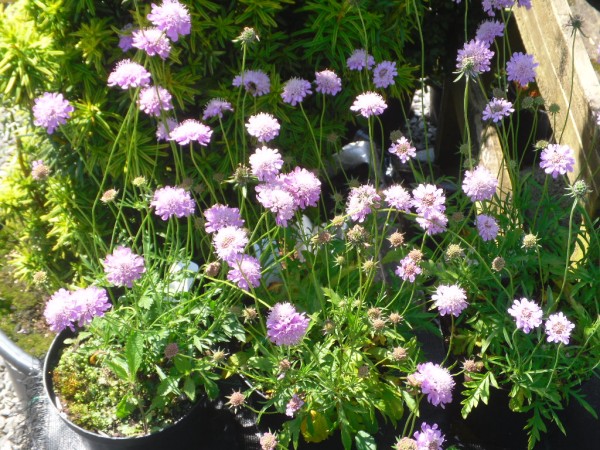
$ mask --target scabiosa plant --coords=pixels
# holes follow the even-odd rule
[[[244,254],[237,254],[229,260],[230,269],[227,275],[227,279],[233,282],[241,289],[247,291],[252,287],[256,288],[260,285],[261,275],[261,266],[259,260],[252,256]]]
[[[476,32],[476,39],[487,44],[493,43],[496,37],[502,37],[504,34],[504,25],[496,20],[489,20],[480,24]]]
[[[297,167],[290,173],[280,175],[278,178],[282,186],[292,197],[297,208],[304,209],[310,206],[317,206],[321,192],[321,182],[315,174],[301,167]]]
[[[395,184],[384,190],[383,193],[385,201],[390,207],[408,213],[410,212],[412,198],[409,192],[400,185],[399,184]]]
[[[147,15],[147,19],[158,29],[164,32],[173,42],[177,42],[180,35],[186,35],[190,34],[191,28],[191,18],[187,7],[176,0],[165,0],[158,6],[153,3],[151,12]]]
[[[104,269],[106,274],[107,281],[115,286],[123,286],[131,288],[134,281],[139,279],[146,270],[143,257],[135,254],[129,247],[119,246],[111,254],[107,255],[103,262]]]
[[[151,74],[141,65],[128,59],[126,59],[118,62],[115,68],[108,78],[108,86],[113,86],[117,85],[123,89],[127,89],[132,87],[135,88],[149,85],[151,80]]]
[[[464,44],[463,48],[458,51],[456,68],[458,73],[466,75],[470,77],[476,77],[480,74],[490,70],[490,62],[494,54],[484,42],[475,39]]]
[[[541,325],[543,312],[541,308],[536,303],[525,298],[515,299],[512,305],[508,310],[508,313],[515,318],[517,329],[521,329],[524,333],[528,333],[533,329]]]
[[[165,141],[170,140],[170,133],[178,126],[178,122],[174,119],[169,117],[164,121],[160,121],[157,126],[156,137],[158,141]]]
[[[50,168],[45,164],[43,160],[34,160],[31,165],[31,175],[32,179],[36,181],[40,181],[45,179],[49,176],[50,172]]]
[[[49,327],[54,332],[60,332],[67,328],[75,332],[75,325],[82,326],[91,322],[92,318],[103,316],[106,311],[111,308],[106,291],[96,287],[92,286],[87,288],[81,288],[71,292],[63,288],[60,289],[53,294],[46,304],[44,312],[44,316]]]
[[[495,194],[498,184],[498,180],[487,168],[482,165],[478,165],[475,169],[465,171],[462,188],[465,194],[470,198],[472,202],[478,201],[491,200]]]
[[[395,155],[400,159],[403,164],[406,163],[411,159],[416,157],[416,148],[403,136],[394,142],[388,150],[391,153]]]
[[[554,179],[569,172],[573,172],[575,163],[574,152],[568,145],[550,144],[541,152],[540,159],[540,166],[547,174],[551,174]]]
[[[276,118],[270,114],[266,113],[258,113],[258,114],[251,116],[246,124],[247,131],[251,136],[256,137],[259,142],[267,142],[279,135],[280,125]]]
[[[303,101],[306,96],[312,93],[311,86],[310,82],[306,80],[294,77],[289,80],[284,84],[283,91],[281,94],[281,96],[284,102],[294,106]]]
[[[442,213],[446,210],[445,201],[445,196],[443,190],[431,184],[419,184],[419,186],[413,190],[412,195],[413,196],[412,205],[416,210],[416,213],[426,218],[429,215],[434,212]]]
[[[407,256],[401,260],[395,271],[396,275],[397,275],[405,281],[410,281],[408,282],[414,283],[417,275],[421,274],[422,270],[417,262],[413,261],[415,260],[409,256]]]
[[[205,223],[205,231],[210,234],[215,232],[227,226],[242,227],[245,221],[241,218],[239,209],[237,208],[219,204],[215,204],[204,211]]]
[[[491,120],[495,123],[501,121],[504,117],[508,117],[512,113],[514,112],[513,104],[509,101],[502,98],[498,98],[494,97],[491,101],[487,103],[483,111],[482,120]]]
[[[53,93],[47,92],[35,99],[33,108],[34,122],[35,125],[45,127],[49,135],[53,133],[59,125],[65,124],[70,117],[72,112],[74,111],[74,107],[63,97],[62,93]]]
[[[482,0],[482,6],[484,11],[490,16],[495,16],[495,10],[501,10],[507,8],[511,8],[514,4],[516,0]]]
[[[363,49],[356,49],[346,61],[347,67],[351,70],[359,71],[365,68],[369,70],[375,65],[375,61],[373,56],[367,53],[367,51]]]
[[[533,55],[525,54],[521,52],[515,52],[507,63],[506,66],[507,78],[509,81],[513,81],[524,87],[529,83],[535,81],[536,72],[535,69],[540,63],[535,62]]]
[[[220,98],[216,98],[210,100],[206,105],[204,111],[202,119],[205,120],[216,117],[223,118],[223,113],[226,111],[233,111],[233,108],[230,102]]]
[[[420,386],[422,393],[427,395],[428,402],[435,406],[440,406],[444,408],[445,404],[452,402],[452,393],[455,383],[449,371],[445,368],[431,362],[418,364],[416,374],[414,374],[416,379],[420,382]]]
[[[331,70],[326,70],[316,72],[315,75],[316,92],[321,93],[326,95],[330,95],[334,96],[339,93],[342,89],[342,84],[341,80],[337,74]]]
[[[261,435],[259,439],[259,443],[261,447],[261,450],[274,450],[277,448],[278,442],[276,435],[270,432],[266,432]]]
[[[216,252],[219,258],[227,262],[233,261],[237,257],[242,254],[249,241],[248,233],[245,229],[234,226],[225,226],[216,231],[213,236],[213,244]]]
[[[146,52],[149,56],[153,56],[157,55],[165,61],[168,57],[171,50],[171,45],[168,38],[164,34],[162,31],[157,28],[147,28],[134,31],[132,34],[133,41],[132,42],[133,47],[140,49]]]
[[[438,428],[438,424],[434,424],[431,426],[424,422],[421,425],[421,430],[415,432],[413,436],[416,441],[416,450],[441,450],[443,449],[442,445],[445,441],[445,437]]]
[[[545,323],[545,329],[547,336],[547,342],[563,343],[568,346],[571,333],[575,326],[576,325],[570,322],[562,312],[558,312],[549,316]]]
[[[375,87],[380,88],[386,88],[390,86],[395,84],[394,78],[397,74],[396,63],[391,61],[383,61],[376,65],[373,70],[373,83]]]
[[[252,174],[257,177],[259,181],[263,181],[267,182],[275,180],[280,171],[283,166],[283,162],[281,155],[277,149],[272,149],[265,146],[256,149],[254,153],[250,156],[249,161],[251,168]]]
[[[419,213],[415,219],[419,226],[423,229],[427,235],[433,235],[441,233],[447,230],[448,217],[442,212],[434,210],[425,215]]]
[[[155,213],[165,221],[174,216],[178,218],[187,217],[195,213],[195,202],[191,197],[190,193],[181,188],[166,186],[155,191],[150,205],[155,208]]]
[[[187,119],[175,127],[169,134],[169,139],[174,141],[181,145],[186,145],[194,141],[203,146],[207,146],[210,140],[213,131],[206,125],[201,123],[194,119]]]
[[[353,221],[363,222],[367,215],[371,213],[373,209],[378,208],[380,205],[381,198],[374,187],[370,185],[364,185],[354,188],[352,188],[348,196],[346,208],[346,214],[350,216]]]
[[[133,48],[133,39],[132,32],[134,31],[133,24],[129,23],[122,28],[119,33],[119,41],[118,45],[124,53],[125,52]]]
[[[431,297],[434,303],[434,306],[440,311],[440,315],[444,316],[446,314],[458,317],[463,310],[468,306],[466,291],[461,287],[456,284],[451,285],[441,285],[437,287],[435,292]]]
[[[476,226],[479,234],[484,241],[488,241],[493,240],[497,237],[499,231],[499,227],[495,218],[491,216],[483,214],[479,214],[476,218]]]
[[[281,182],[276,180],[272,182],[261,184],[256,186],[257,200],[263,207],[275,214],[277,224],[287,228],[288,221],[292,219],[297,209],[297,204],[292,194],[285,188]]]
[[[235,76],[232,83],[233,86],[238,87],[243,86],[246,91],[255,97],[264,95],[270,92],[270,80],[267,74],[261,71],[248,70],[239,75]]]
[[[301,409],[305,402],[296,394],[293,394],[292,398],[289,401],[286,406],[286,412],[285,414],[289,417],[294,417],[295,413]]]
[[[350,108],[352,111],[359,112],[362,116],[367,118],[374,115],[380,115],[387,108],[387,104],[381,95],[373,92],[366,92],[357,96],[353,104]]]
[[[138,103],[140,110],[151,116],[159,117],[161,115],[161,111],[167,111],[173,109],[171,94],[165,89],[159,86],[149,86],[142,89],[139,94]]]
[[[284,345],[289,346],[299,344],[303,338],[308,328],[310,321],[304,313],[298,313],[295,307],[290,303],[286,302],[284,303],[278,303],[273,306],[266,320],[267,336],[270,341],[277,345]]]

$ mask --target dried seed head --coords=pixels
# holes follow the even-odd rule
[[[205,275],[211,277],[215,278],[214,277],[218,276],[219,273],[221,269],[221,264],[219,261],[215,261],[205,265],[204,271]]]
[[[400,246],[404,243],[404,234],[397,231],[393,232],[388,238],[390,245],[394,248],[396,248]]]
[[[345,257],[342,255],[337,255],[334,260],[336,265],[341,266],[345,264]]]
[[[176,343],[170,343],[168,344],[167,344],[164,350],[164,354],[165,358],[169,359],[169,360],[176,356],[179,352],[178,344]]]
[[[251,322],[255,320],[256,319],[258,315],[257,310],[253,307],[246,307],[242,312],[242,316],[244,320],[245,323]]]
[[[450,217],[450,220],[454,223],[461,223],[463,220],[464,222],[465,217],[463,213],[459,211],[455,211]]]
[[[144,176],[140,176],[133,179],[132,184],[137,187],[141,187],[145,185],[146,185],[147,181]]]
[[[407,350],[405,348],[401,347],[396,347],[392,350],[391,355],[391,359],[397,362],[401,361],[407,358],[408,354]]]
[[[368,309],[367,314],[370,320],[378,319],[381,318],[382,314],[381,308],[373,307]]]
[[[324,321],[322,331],[324,335],[332,333],[335,329],[335,324],[332,320],[328,319]]]
[[[471,359],[463,361],[463,370],[467,372],[479,372],[481,371],[483,367],[483,363],[481,362],[477,362]]]
[[[392,130],[389,137],[391,142],[393,143],[400,139],[404,136],[401,130]]]
[[[108,203],[113,201],[115,200],[118,193],[118,191],[114,189],[110,189],[106,191],[105,191],[102,196],[100,200],[104,203]]]
[[[372,322],[373,329],[378,333],[381,332],[385,329],[386,325],[386,323],[384,319],[377,318],[379,319],[374,319]]]
[[[277,446],[278,442],[276,436],[270,432],[267,432],[261,435],[259,442],[261,446],[261,450],[275,450]]]
[[[44,164],[41,160],[33,162],[31,169],[31,176],[34,180],[39,181],[44,179],[48,177],[50,173],[50,170],[48,166]]]
[[[361,246],[368,247],[369,235],[366,229],[362,226],[357,224],[349,230],[346,235],[348,240],[351,245],[356,246]]]
[[[344,217],[340,215],[335,215],[331,221],[331,225],[334,227],[341,227],[344,223],[345,222]]]
[[[497,272],[499,272],[503,270],[505,266],[505,261],[503,257],[497,256],[492,262],[492,269]]]
[[[369,260],[364,261],[361,267],[362,271],[368,274],[372,272],[377,267],[377,263],[372,259],[367,259]]]
[[[283,373],[284,372],[288,371],[291,367],[291,364],[289,360],[288,359],[284,359],[280,361],[278,365],[279,369],[279,371]]]
[[[529,250],[538,248],[539,247],[538,243],[538,239],[534,234],[528,233],[530,234],[527,234],[523,237],[522,246],[525,250]]]
[[[420,388],[422,383],[416,376],[415,374],[409,374],[407,377],[407,384],[411,387],[416,388]]]
[[[369,368],[367,365],[363,365],[358,368],[358,377],[363,379],[368,377],[369,375]]]
[[[404,437],[397,441],[395,445],[394,450],[417,450],[418,446],[416,440],[406,437]],[[438,444],[436,442],[435,444],[435,448],[438,448]]]
[[[464,251],[460,245],[456,244],[450,244],[447,249],[446,252],[445,257],[446,255],[446,260],[450,261],[458,259],[461,259],[465,257]]]
[[[226,358],[228,355],[224,350],[218,349],[212,353],[212,358],[213,362],[218,363],[216,364],[223,362]]]
[[[34,273],[33,278],[32,280],[35,285],[42,285],[46,283],[48,279],[47,272],[43,271],[38,271]]]
[[[389,315],[389,319],[392,324],[396,325],[402,322],[403,318],[402,315],[396,312],[394,312]]]
[[[244,394],[239,391],[234,391],[230,396],[225,398],[229,398],[227,403],[231,409],[235,412],[237,412],[237,409],[242,407],[245,403],[246,397]]]
[[[311,238],[311,240],[314,244],[319,245],[323,245],[328,243],[332,240],[332,236],[329,232],[325,231],[321,231]]]

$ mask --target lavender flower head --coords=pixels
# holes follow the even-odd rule
[[[497,98],[495,97],[487,103],[483,111],[482,120],[491,120],[495,123],[501,121],[504,117],[508,117],[512,113],[514,112],[513,104],[509,101],[502,98]]]
[[[133,39],[132,34],[133,28],[133,24],[129,23],[122,28],[119,33],[119,41],[118,45],[124,53],[130,49],[133,48]]]
[[[205,231],[210,234],[228,226],[241,227],[244,225],[244,221],[241,217],[239,209],[219,204],[215,204],[204,211],[205,223]]]
[[[285,414],[289,417],[294,417],[295,413],[303,406],[305,402],[296,394],[293,394],[292,398],[289,401],[286,406],[286,412]]]
[[[337,74],[331,70],[324,70],[316,73],[315,74],[316,93],[317,92],[327,95],[330,95],[334,96],[342,90],[342,84],[341,80]]]
[[[233,78],[232,86],[238,87],[243,86],[246,91],[255,97],[264,95],[270,92],[270,81],[268,75],[261,71],[248,70]]]
[[[261,445],[261,450],[276,450],[278,443],[278,442],[276,437],[277,436],[270,432],[266,432],[261,435],[259,441],[260,447]]]
[[[161,115],[161,111],[167,111],[173,109],[171,94],[165,89],[159,86],[149,86],[142,89],[139,94],[138,103],[140,110],[151,116],[158,117]]]
[[[426,235],[433,235],[441,233],[446,231],[447,227],[448,219],[446,215],[442,212],[436,210],[432,210],[426,215],[421,214],[417,214],[416,221],[423,230],[425,230]]]
[[[296,167],[293,171],[278,177],[284,188],[294,198],[294,203],[297,208],[304,209],[309,206],[317,206],[321,192],[321,182],[315,174],[303,168]]]
[[[298,313],[292,304],[286,302],[275,304],[268,315],[266,322],[267,330],[267,336],[269,340],[277,345],[296,345],[300,343],[304,336],[309,326],[309,320],[304,313]]]
[[[443,450],[442,444],[444,443],[445,437],[438,428],[438,424],[434,424],[431,426],[424,422],[421,426],[421,431],[416,431],[413,436],[416,440],[417,450]]]
[[[48,177],[50,173],[50,169],[43,160],[34,160],[31,165],[31,176],[33,180],[38,181],[43,180]]]
[[[347,67],[351,70],[356,70],[358,71],[364,69],[365,67],[370,70],[374,66],[375,62],[374,57],[366,52],[366,50],[362,49],[355,49],[352,54],[346,61]]]
[[[476,32],[476,39],[487,44],[493,43],[496,37],[502,37],[504,33],[504,25],[496,20],[489,20],[480,24]]]
[[[425,218],[430,214],[434,212],[441,213],[445,211],[445,196],[442,189],[430,184],[421,184],[414,189],[412,193],[413,197],[412,204],[415,208],[417,213]]]
[[[547,336],[547,342],[564,343],[562,344],[568,345],[569,343],[570,335],[575,326],[572,322],[570,322],[562,312],[558,312],[549,316],[545,324],[545,329]]]
[[[444,408],[445,404],[452,401],[452,393],[455,383],[449,371],[438,364],[427,362],[418,365],[415,377],[421,384],[421,389],[422,393],[427,395],[428,402],[435,406],[440,406]]]
[[[464,177],[462,188],[465,194],[470,198],[472,202],[492,199],[496,191],[498,184],[498,180],[488,169],[481,165],[480,165],[471,171],[467,170]]]
[[[395,84],[394,78],[397,74],[396,63],[389,61],[383,61],[375,66],[373,70],[373,82],[375,87],[380,88],[387,88],[387,87]]]
[[[166,186],[167,187],[156,189],[150,206],[155,207],[155,213],[163,220],[168,220],[171,216],[175,216],[179,218],[187,217],[193,214],[195,210],[195,204],[189,193],[182,188]]]
[[[515,52],[506,64],[507,78],[510,81],[514,81],[518,83],[522,86],[527,86],[528,83],[536,81],[535,80],[536,73],[535,68],[540,64],[534,61],[533,55],[525,54],[521,52]]]
[[[162,5],[151,4],[152,9],[147,18],[156,28],[164,32],[173,42],[177,42],[180,35],[188,35],[191,31],[191,19],[190,14],[186,6],[181,4],[176,0],[163,0]]]
[[[414,282],[416,278],[416,276],[423,272],[418,263],[414,259],[409,256],[407,256],[401,260],[395,271],[396,275],[397,275],[405,281]]]
[[[385,202],[392,208],[409,213],[410,213],[411,201],[412,199],[410,193],[404,189],[401,185],[395,184],[383,191]]]
[[[90,323],[93,318],[102,316],[106,310],[110,309],[111,305],[105,290],[93,286],[88,288],[84,288],[71,292],[61,288],[53,294],[46,304],[44,312],[44,316],[49,326],[50,330],[57,333],[62,331],[68,327],[74,331],[74,324],[81,326]]]
[[[115,286],[125,286],[132,289],[133,282],[141,277],[146,270],[144,264],[144,257],[134,254],[130,248],[123,246],[118,246],[111,255],[107,255],[103,262],[104,269],[106,276],[108,282]]]
[[[512,8],[516,1],[517,0],[482,0],[482,6],[484,11],[490,16],[495,16],[495,10],[501,10],[507,8]],[[518,0],[518,6],[526,6],[528,10],[531,7],[530,0]]]
[[[574,170],[575,159],[573,150],[567,145],[553,144],[549,144],[542,152],[540,158],[540,166],[547,174],[551,174],[554,179],[569,172],[573,172]]]
[[[166,119],[166,123],[162,121],[158,123],[156,133],[156,137],[158,141],[163,141],[170,140],[170,133],[178,126],[178,122],[174,119],[170,117]]]
[[[310,82],[306,80],[294,77],[289,80],[284,84],[283,91],[281,94],[281,96],[284,102],[294,106],[303,101],[306,96],[312,93],[311,86]]]
[[[220,98],[212,99],[206,104],[203,115],[203,120],[215,117],[222,118],[225,111],[233,111],[232,104]]]
[[[151,74],[141,65],[128,59],[124,59],[117,63],[115,68],[108,78],[107,86],[113,86],[117,85],[123,89],[127,89],[132,87],[135,88],[149,85],[151,80]]]
[[[235,226],[225,226],[214,233],[213,238],[213,244],[216,252],[219,258],[227,262],[231,262],[244,252],[244,250],[249,241],[249,238],[246,230]]]
[[[533,329],[541,325],[543,312],[541,308],[536,303],[525,298],[521,298],[520,300],[515,299],[512,305],[508,310],[508,313],[515,318],[517,329],[522,329],[524,333],[528,333]]]
[[[293,196],[285,187],[282,182],[277,180],[256,186],[257,200],[263,207],[275,214],[276,224],[285,227],[288,225],[288,221],[292,219],[297,209],[297,205]]]
[[[350,216],[353,221],[363,222],[366,216],[371,212],[373,208],[378,208],[381,200],[381,198],[374,187],[370,185],[363,185],[358,187],[352,188],[348,196],[346,210],[346,214]]]
[[[239,254],[233,257],[229,263],[231,267],[226,278],[236,284],[239,288],[248,291],[252,285],[252,287],[257,287],[260,285],[261,273],[261,268],[260,263],[257,258],[244,254]]]
[[[403,136],[398,139],[391,146],[388,151],[393,154],[399,157],[403,164],[407,163],[410,159],[416,157],[416,148]]]
[[[498,234],[499,228],[496,220],[491,216],[483,214],[479,214],[476,218],[476,226],[478,230],[479,235],[481,236],[482,240],[487,241],[494,240]]]
[[[198,142],[201,146],[207,146],[210,140],[213,131],[208,126],[201,123],[194,119],[187,119],[179,124],[179,125],[172,130],[169,136],[170,140],[174,140],[181,145],[186,145],[194,141]]]
[[[249,134],[257,138],[259,142],[267,142],[279,135],[280,125],[276,118],[270,114],[266,113],[258,113],[258,114],[251,116],[246,124],[246,127]]]
[[[436,292],[432,295],[432,299],[436,308],[440,311],[440,315],[443,316],[447,314],[458,317],[460,314],[468,305],[466,294],[465,290],[456,284],[451,285],[441,285],[436,288]]]
[[[494,54],[485,43],[475,39],[464,44],[463,48],[458,51],[457,60],[457,71],[470,77],[476,77],[480,74],[490,70],[490,62]]]
[[[366,92],[357,96],[353,104],[350,108],[350,110],[359,112],[362,116],[367,118],[373,115],[378,115],[382,114],[387,107],[385,101],[381,95],[377,93],[371,92]]]
[[[106,310],[110,309],[111,305],[108,298],[106,290],[95,286],[88,286],[90,287],[75,290],[71,294],[71,298],[78,312],[77,325],[81,327],[91,322],[93,318],[103,316]]]
[[[59,125],[65,124],[70,117],[72,112],[74,111],[74,107],[65,99],[61,93],[53,93],[47,92],[35,99],[33,108],[34,122],[35,126],[41,126],[46,128],[48,134],[52,134]]]
[[[280,171],[283,166],[283,161],[279,152],[277,149],[272,149],[265,146],[261,148],[257,148],[253,154],[249,158],[252,174],[257,177],[259,181],[263,181],[267,182],[275,180]]]
[[[147,28],[134,31],[132,35],[133,40],[132,43],[133,47],[143,50],[150,56],[158,55],[160,57],[164,60],[169,56],[171,49],[171,45],[168,39],[160,29],[156,28]]]

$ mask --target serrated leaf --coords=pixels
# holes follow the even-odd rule
[[[141,333],[132,332],[128,338],[125,347],[125,353],[130,380],[135,381],[137,373],[142,362],[143,353],[144,337]]]
[[[406,391],[402,389],[402,396],[408,408],[416,415],[418,415],[419,411],[419,409],[417,403],[413,397]]]
[[[479,403],[480,400],[485,404],[487,404],[489,399],[489,388],[491,380],[493,376],[492,372],[487,372],[483,375],[475,374],[470,375],[475,379],[464,383],[466,389],[461,393],[467,397],[460,402],[464,405],[461,411],[462,417],[466,419],[469,414]],[[494,379],[492,384],[497,385],[495,379]]]
[[[356,449],[359,450],[377,450],[377,446],[374,439],[371,435],[366,432],[361,430],[357,433],[355,437]]]
[[[141,308],[145,309],[149,309],[152,305],[154,303],[154,299],[153,297],[148,295],[144,295],[139,298],[138,302],[138,306]]]
[[[126,394],[121,400],[118,404],[116,410],[116,416],[120,419],[124,419],[130,416],[132,412],[136,409],[137,403],[131,394]]]
[[[192,378],[190,377],[186,377],[184,383],[183,387],[183,391],[186,395],[191,401],[194,401],[196,396],[196,385]]]
[[[128,369],[126,361],[121,358],[116,357],[106,362],[107,366],[113,371],[118,378],[125,381],[129,380],[129,376]]]

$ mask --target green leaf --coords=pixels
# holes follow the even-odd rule
[[[419,411],[417,403],[413,397],[406,391],[402,389],[402,396],[407,406],[414,414],[418,414]]]
[[[186,377],[184,382],[183,391],[190,400],[193,401],[195,400],[196,392],[196,385],[192,378],[190,377]]]
[[[144,295],[139,298],[138,302],[138,306],[141,308],[148,309],[151,307],[154,302],[154,298],[152,296],[148,295]]]
[[[130,393],[124,396],[118,404],[116,410],[116,416],[120,419],[124,419],[130,416],[132,412],[136,409],[137,402]]]
[[[474,380],[463,383],[466,388],[462,393],[468,398],[462,400],[460,404],[464,405],[461,411],[462,417],[466,418],[469,414],[479,403],[480,400],[485,404],[487,404],[489,399],[489,389],[490,383],[497,387],[497,383],[491,371],[484,374],[471,374],[472,379]]]
[[[366,432],[361,430],[357,434],[355,437],[356,449],[359,450],[376,450],[377,446],[374,439],[371,435]]]
[[[128,370],[127,363],[122,358],[116,357],[106,362],[108,366],[115,374],[119,378],[126,381],[129,380]]]
[[[131,381],[135,381],[137,372],[142,362],[144,340],[144,336],[140,333],[132,332],[127,341],[125,347],[125,353],[127,362],[128,372]]]

